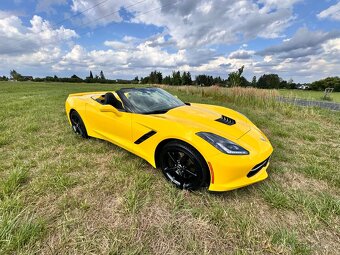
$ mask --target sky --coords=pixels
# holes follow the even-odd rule
[[[84,78],[89,75],[90,69],[96,75],[102,70],[108,79],[131,79],[136,76],[144,77],[154,70],[160,71],[165,75],[170,74],[173,70],[190,71],[192,75],[205,74],[226,78],[228,74],[244,65],[244,76],[251,81],[253,76],[275,73],[284,79],[299,82],[310,82],[330,76],[340,76],[340,0],[334,0],[176,0],[14,0],[0,0],[0,75],[9,76],[10,70],[14,69],[23,75],[31,75],[35,77],[53,76],[68,77],[74,74]]]

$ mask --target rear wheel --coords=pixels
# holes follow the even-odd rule
[[[167,180],[171,182],[177,187],[181,189],[196,190],[204,186],[208,183],[209,179],[209,173],[204,159],[195,149],[188,145],[182,142],[174,141],[175,142],[170,142],[163,147],[160,156],[160,165],[161,169]]]
[[[88,138],[88,136],[85,125],[80,116],[77,112],[73,110],[70,114],[70,118],[72,126],[73,131],[77,134],[83,137],[84,138]]]

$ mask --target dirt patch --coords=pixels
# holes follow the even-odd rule
[[[304,174],[295,172],[285,172],[281,175],[277,175],[273,178],[278,178],[280,182],[284,188],[286,188],[294,190],[300,190],[305,191],[310,193],[321,192],[327,192],[327,193],[331,190],[333,191],[332,194],[338,197],[340,197],[340,195],[337,195],[338,192],[326,182],[321,180],[317,180],[310,178],[306,177]]]

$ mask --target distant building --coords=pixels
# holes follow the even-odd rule
[[[299,86],[298,84],[296,88],[299,89],[304,90],[308,90],[309,88],[309,86],[304,84],[299,84]]]

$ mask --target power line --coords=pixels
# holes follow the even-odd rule
[[[146,14],[169,6],[177,3],[179,0],[172,2],[171,0],[168,4],[152,9],[148,10],[144,12],[139,13],[139,14],[134,16],[134,18],[145,15]],[[116,13],[117,12],[113,12],[90,22],[86,23],[86,25],[90,24],[99,20],[103,19]],[[145,0],[140,2],[139,2],[135,4],[128,6],[126,6],[126,8],[133,7],[131,6],[136,5],[142,2],[147,1]],[[78,35],[81,36],[86,34],[89,32],[85,32],[80,34]],[[102,29],[105,27],[103,27],[95,29],[97,30],[97,31]]]
[[[54,26],[56,26],[59,24],[61,24],[68,20],[69,20],[74,17],[78,16],[86,12],[95,8],[104,3],[109,1],[110,0],[105,0],[85,10],[70,17],[56,23]],[[75,30],[83,26],[90,24],[99,20],[107,17],[114,14],[119,12],[121,9],[122,8],[118,9],[108,15],[106,15],[97,19],[82,25],[74,27],[72,30]],[[144,2],[148,0],[143,0],[136,3],[127,6],[124,8],[127,8],[135,6]],[[34,32],[30,34],[32,35],[38,35],[41,31],[37,32]],[[16,41],[18,42],[22,42],[26,40],[26,38],[23,38],[23,39]],[[51,25],[51,26],[53,30],[53,25]],[[83,35],[87,33],[87,32],[83,34],[80,35]]]
[[[62,20],[56,23],[55,26],[59,25],[65,22],[66,21],[70,20],[72,18],[76,17],[97,7],[98,6],[99,6],[105,3],[106,2],[110,1],[109,0],[105,0],[101,2],[100,2],[93,6],[89,8],[84,10],[85,11],[80,12]]]
[[[97,21],[108,17],[114,14],[119,13],[119,12],[121,9],[122,8],[118,9],[113,12],[96,19],[88,22],[84,24],[81,24],[81,25],[74,28],[72,29],[76,29],[82,26],[86,26],[92,23],[97,22]],[[125,8],[129,8],[135,6],[144,2],[148,0],[143,0],[141,1],[140,1],[136,3],[126,6]]]
[[[165,8],[171,5],[177,4],[176,3],[180,0],[178,0],[173,2],[171,1],[170,1],[166,4],[159,7],[148,10],[144,12],[141,12],[134,16],[133,18],[139,17],[151,12]],[[106,18],[114,14],[119,12],[121,9],[121,8],[117,10],[104,16],[96,19],[89,22],[73,28],[73,30],[75,30],[83,26],[85,26],[98,21],[99,20]],[[77,16],[96,7],[105,2],[109,1],[110,0],[105,0],[92,7],[85,10],[83,12],[76,15],[73,16]],[[127,6],[125,6],[125,8],[129,8],[135,6],[144,2],[148,0],[143,0]],[[84,35],[88,33],[88,31],[80,34],[78,35],[80,36]],[[106,27],[101,27],[96,29],[96,30],[100,30]],[[69,19],[71,18],[69,18],[57,23],[61,23]],[[31,35],[36,35],[40,33],[40,32],[36,33],[32,33]],[[21,39],[23,40],[19,40],[18,42],[25,41],[25,39]],[[147,41],[146,39],[145,42]]]

